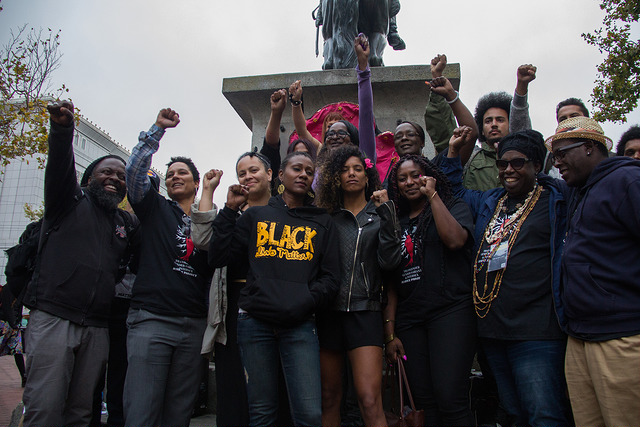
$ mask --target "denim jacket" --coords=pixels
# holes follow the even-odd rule
[[[549,215],[551,231],[550,244],[552,263],[552,295],[560,326],[566,333],[566,322],[560,296],[561,260],[567,228],[567,206],[564,194],[564,189],[552,178],[541,172],[537,178],[539,183],[549,192]],[[484,232],[494,213],[499,200],[507,192],[502,186],[485,192],[465,189],[462,183],[462,168],[459,158],[444,158],[440,166],[442,172],[446,174],[451,183],[455,195],[462,198],[469,206],[476,222],[474,234],[475,242],[474,251],[477,252],[482,241]]]

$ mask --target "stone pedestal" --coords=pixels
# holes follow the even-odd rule
[[[305,118],[308,118],[325,105],[342,101],[357,103],[357,81],[356,70],[342,70],[321,71],[227,78],[223,79],[223,94],[252,132],[252,147],[261,147],[270,113],[269,96],[276,90],[283,88],[288,89],[291,83],[297,80],[302,80]],[[376,124],[381,131],[394,131],[398,120],[408,120],[416,122],[424,126],[424,114],[428,101],[429,91],[424,82],[432,77],[428,65],[411,65],[413,66],[377,67],[372,68],[372,83]],[[290,134],[295,130],[291,117],[291,108],[286,107],[281,124],[282,155],[286,152],[286,143]],[[460,64],[448,64],[444,73],[457,91],[460,81]],[[432,144],[427,143],[425,153],[430,158],[436,155]]]

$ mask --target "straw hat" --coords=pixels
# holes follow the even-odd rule
[[[601,143],[606,147],[609,152],[612,148],[612,140],[604,135],[604,131],[598,122],[593,119],[588,117],[579,116],[569,118],[559,123],[555,134],[545,140],[545,144],[548,150],[552,151],[552,142],[564,139],[586,139]]]

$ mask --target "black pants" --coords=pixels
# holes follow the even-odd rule
[[[106,380],[107,388],[106,399],[108,414],[107,426],[112,427],[124,427],[123,402],[123,391],[127,368],[127,359],[126,340],[127,336],[126,317],[129,308],[130,300],[121,298],[114,298],[111,310],[111,317],[108,322],[109,334],[109,356],[106,371]],[[101,423],[101,412],[102,392],[105,386],[105,374],[102,374],[101,379],[94,392],[93,413],[90,427],[99,427]]]
[[[217,401],[216,426],[236,426],[249,424],[249,413],[244,369],[241,360],[237,339],[237,324],[238,302],[241,287],[234,283],[230,283],[228,287],[228,309],[225,317],[227,337],[227,344],[214,343],[214,354],[217,395]]]
[[[476,346],[476,316],[472,305],[465,305],[461,308],[442,315],[424,324],[396,332],[404,347],[407,359],[405,366],[412,393],[417,409],[425,409],[425,425],[448,425],[452,426],[465,425],[476,425],[470,409],[469,392],[470,383],[469,378]]]

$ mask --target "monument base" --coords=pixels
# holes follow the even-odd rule
[[[252,147],[261,148],[270,113],[270,95],[276,90],[283,88],[287,89],[296,80],[302,80],[305,118],[308,118],[325,105],[343,101],[357,103],[357,80],[356,71],[343,69],[320,71],[228,78],[223,79],[223,94],[252,132]],[[413,121],[424,126],[424,115],[429,97],[429,90],[424,81],[432,79],[429,65],[413,65],[392,67],[372,67],[371,75],[374,103],[374,114],[377,126],[382,131],[395,131],[397,121]],[[286,153],[288,137],[294,130],[290,106],[285,109],[281,123],[281,154]],[[460,64],[447,64],[444,74],[451,82],[457,91],[460,83]],[[436,154],[432,142],[426,141],[424,154],[431,159]]]

